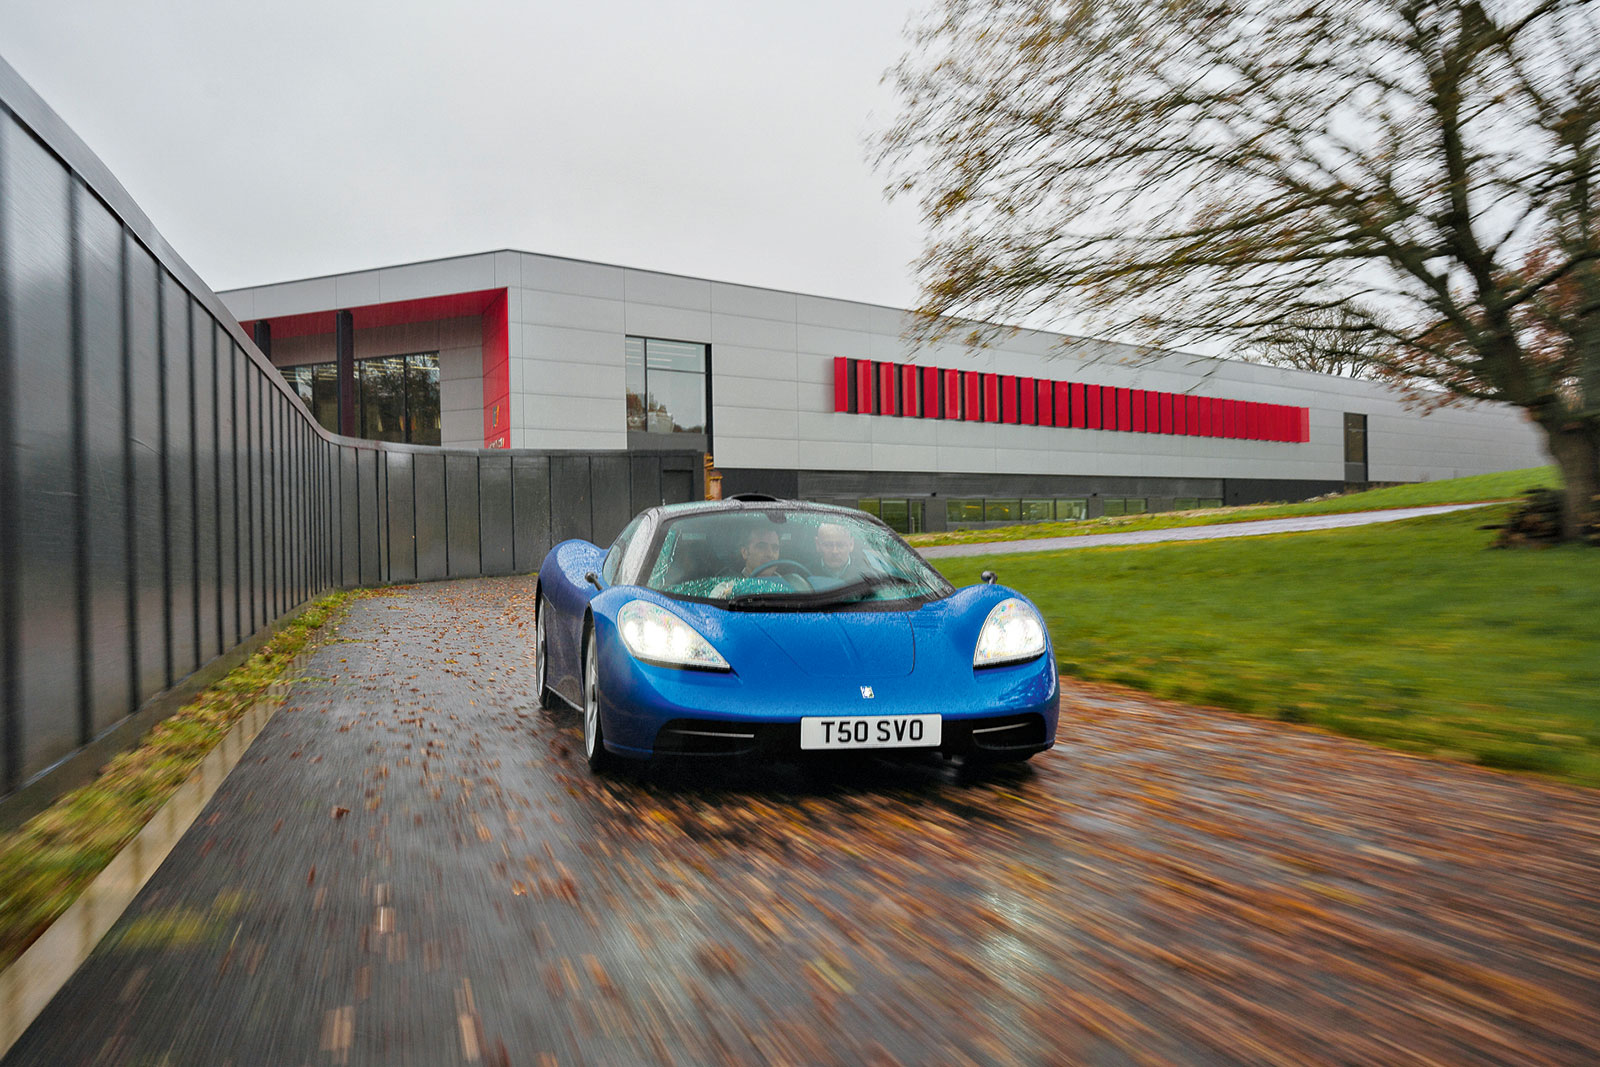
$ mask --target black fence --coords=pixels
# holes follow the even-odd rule
[[[512,573],[534,569],[553,542],[572,536],[607,542],[641,506],[699,497],[703,487],[699,453],[588,453],[443,449],[350,440],[322,431],[214,295],[163,240],[104,167],[8,66],[0,61],[0,825],[15,823],[174,707],[185,684],[248,650],[278,620],[318,594],[335,587]]]

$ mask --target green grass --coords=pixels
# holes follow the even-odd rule
[[[1062,522],[1041,522],[1008,526],[910,535],[906,540],[918,546],[995,542],[1219,524],[1289,517],[1512,499],[1533,488],[1557,487],[1559,481],[1554,467],[1539,467],[1445,480],[1407,484],[1286,504],[1267,504]]]
[[[1494,767],[1537,771],[1574,783],[1600,787],[1600,552],[1583,546],[1495,552],[1480,525],[1502,519],[1509,505],[1351,530],[1205,542],[937,560],[936,566],[959,585],[974,582],[985,568],[1035,600],[1048,619],[1062,673],[1133,686],[1166,697],[1312,724],[1404,750],[1460,758]]]
[[[152,729],[135,748],[114,758],[94,781],[70,793],[13,832],[0,837],[0,969],[10,964],[62,913],[147,822],[244,713],[281,676],[289,661],[309,644],[319,629],[359,592],[335,592],[313,603],[287,624],[244,663]]]

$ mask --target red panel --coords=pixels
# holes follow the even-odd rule
[[[1270,416],[1267,435],[1270,440],[1281,441],[1286,439],[1285,427],[1287,410],[1283,405],[1272,404],[1268,410]]]
[[[1209,397],[1199,397],[1199,434],[1208,437],[1216,436],[1215,423],[1215,416],[1213,399]]]
[[[942,370],[944,393],[944,419],[959,419],[961,415],[961,372],[954,370]]]
[[[984,372],[980,374],[982,385],[983,421],[998,422],[1000,418],[998,376],[991,373]]]
[[[844,357],[835,357],[833,361],[834,369],[834,412],[848,412],[848,360]]]
[[[1118,390],[1114,387],[1101,387],[1102,414],[1101,423],[1104,430],[1115,430],[1119,424],[1117,418],[1117,396]]]
[[[1016,376],[1010,375],[1002,375],[999,379],[1000,405],[1001,419],[1007,423],[1015,423],[1019,422],[1018,403],[1018,382]]]
[[[1169,393],[1159,393],[1158,398],[1160,417],[1159,433],[1170,434],[1174,432],[1174,396]]]
[[[872,364],[867,360],[858,360],[855,365],[856,373],[856,413],[872,414],[876,411],[873,401],[873,387]]]
[[[943,418],[944,414],[943,409],[939,402],[939,389],[940,373],[939,369],[925,366],[922,370],[922,376],[921,415],[928,418]]]
[[[510,448],[509,385],[509,333],[508,306],[504,290],[500,290],[494,300],[481,313],[483,387],[484,391],[484,448],[499,449]]]
[[[1146,412],[1146,391],[1133,388],[1130,392],[1130,407],[1131,421],[1125,428],[1138,432],[1145,432],[1147,423]]]
[[[918,394],[919,368],[911,365],[902,365],[900,369],[901,389],[901,414],[910,417],[920,416],[921,412]]]
[[[1100,387],[1092,384],[1084,387],[1084,424],[1086,428],[1101,429],[1103,421],[1103,404]],[[1078,408],[1075,404],[1074,412],[1075,418]]]
[[[1019,404],[1019,415],[1021,423],[1034,426],[1039,421],[1036,404],[1038,392],[1038,385],[1037,380],[1031,377],[1019,377],[1018,382]]]
[[[1309,408],[1299,408],[1299,427],[1298,442],[1310,442]]]
[[[1049,426],[1056,425],[1054,400],[1057,384],[1048,380],[1038,379],[1035,383],[1035,389],[1037,396],[1036,411],[1037,421],[1039,425]]]
[[[361,306],[351,308],[353,325],[356,330],[486,314],[497,299],[505,300],[505,289],[501,288]],[[334,333],[336,311],[330,310],[269,318],[274,339]],[[252,330],[255,320],[242,320],[241,325],[248,335]]]
[[[1069,417],[1071,426],[1077,428],[1087,428],[1087,387],[1082,383],[1070,383],[1068,387],[1070,396],[1070,415],[1068,405],[1062,403],[1062,395],[1058,392],[1057,398],[1057,411],[1058,425],[1062,424],[1063,417]]]
[[[982,380],[984,376],[979,372],[963,372],[964,396],[963,418],[968,421],[982,421]]]
[[[1174,394],[1173,399],[1173,433],[1179,435],[1188,435],[1192,408],[1192,398],[1182,394]]]
[[[1123,430],[1131,429],[1132,390],[1127,388],[1117,388],[1117,403],[1118,409],[1117,428]]]
[[[1261,438],[1260,422],[1261,406],[1258,402],[1243,402],[1245,414],[1246,439],[1256,440]]]
[[[1234,400],[1226,400],[1227,413],[1225,417],[1228,437],[1235,439],[1243,439],[1244,431],[1241,402]]]
[[[1144,395],[1146,403],[1145,423],[1147,432],[1154,433],[1162,432],[1160,426],[1161,393],[1157,391],[1146,391]]]
[[[1186,413],[1181,432],[1187,435],[1199,435],[1199,397],[1192,395],[1188,395],[1184,397]]]
[[[887,362],[876,363],[878,384],[878,400],[877,413],[896,416],[900,413],[896,387],[897,369],[895,364]]]

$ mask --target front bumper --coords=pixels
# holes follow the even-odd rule
[[[1013,760],[1046,749],[1054,743],[1059,709],[1059,690],[1052,652],[1026,663],[980,670],[930,658],[901,676],[828,677],[779,671],[749,676],[735,672],[711,672],[658,667],[636,661],[616,640],[601,642],[601,711],[608,751],[638,758],[653,756],[793,758],[812,754],[799,749],[799,720],[806,716],[848,716],[940,713],[943,722],[941,744],[935,749],[865,749],[881,756],[933,751]]]

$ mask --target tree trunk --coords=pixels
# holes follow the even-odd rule
[[[1564,485],[1564,503],[1562,519],[1562,541],[1576,541],[1600,528],[1600,452],[1600,428],[1574,420],[1544,426],[1550,451],[1556,463]]]

